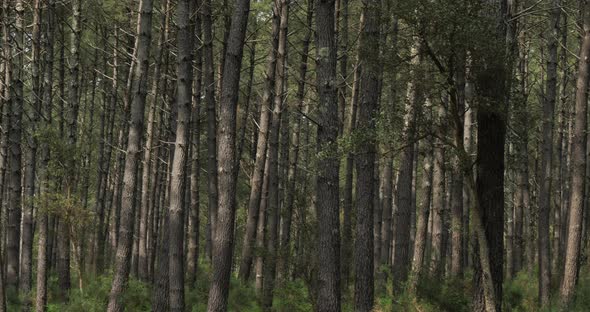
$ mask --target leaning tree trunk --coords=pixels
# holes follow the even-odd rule
[[[280,21],[276,12],[273,9],[271,40],[270,38],[271,47],[267,56],[267,65],[265,73],[264,88],[260,112],[258,127],[259,129],[256,144],[256,149],[253,172],[250,181],[250,195],[248,203],[248,211],[246,224],[246,228],[243,241],[239,271],[239,276],[242,281],[247,281],[250,275],[254,250],[253,246],[256,240],[256,235],[261,203],[261,199],[263,191],[263,183],[267,152],[268,132],[270,128],[271,118],[271,105],[274,100],[273,90],[275,81],[276,65],[276,49],[278,45],[279,25]]]
[[[149,66],[149,56],[151,40],[152,12],[153,1],[149,0],[141,0],[137,31],[137,46],[135,57],[137,64],[134,69],[133,78],[131,112],[131,120],[129,128],[124,174],[124,182],[121,207],[121,224],[119,234],[119,243],[116,251],[115,272],[109,297],[107,312],[118,312],[123,310],[122,296],[129,277],[131,250],[133,239],[133,231],[135,216],[135,194],[141,151],[140,145],[143,133],[143,123],[147,90],[147,78]]]
[[[225,61],[220,102],[220,115],[218,131],[217,159],[219,163],[218,176],[218,183],[219,195],[217,203],[218,209],[218,221],[214,228],[213,258],[217,260],[213,263],[211,283],[208,300],[208,312],[226,311],[233,254],[236,195],[236,159],[235,155],[236,149],[236,115],[244,42],[247,29],[248,15],[250,4],[250,0],[236,0],[227,42],[227,50],[224,57]]]
[[[587,166],[585,158],[586,153],[587,123],[587,114],[588,84],[590,73],[590,1],[585,1],[582,8],[584,36],[581,41],[580,53],[578,67],[578,74],[576,86],[576,97],[571,159],[572,173],[571,196],[569,212],[569,227],[567,235],[568,241],[565,257],[564,275],[562,281],[560,289],[560,304],[563,309],[567,309],[573,298],[576,284],[578,279],[579,269],[580,247],[582,230],[583,206],[586,166]]]

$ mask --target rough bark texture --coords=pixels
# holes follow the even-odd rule
[[[209,214],[207,222],[207,251],[210,261],[212,254],[212,243],[217,222],[218,204],[218,199],[217,152],[217,116],[215,98],[215,84],[214,71],[213,48],[213,39],[212,30],[213,26],[212,15],[212,0],[204,0],[201,8],[203,27],[203,49],[204,75],[203,79],[207,116],[207,174],[208,180],[207,184],[208,196],[208,209]]]
[[[580,47],[576,88],[574,127],[573,131],[571,160],[572,172],[571,197],[569,211],[569,227],[567,235],[568,241],[566,249],[565,260],[564,273],[560,289],[560,302],[562,309],[566,309],[573,299],[575,287],[577,283],[579,271],[580,247],[582,231],[583,207],[586,165],[585,157],[587,148],[586,144],[587,132],[587,114],[588,84],[590,73],[590,2],[584,1],[582,4],[583,26],[584,34],[581,40]]]
[[[259,121],[258,126],[259,129],[256,143],[256,153],[253,171],[250,181],[250,195],[248,203],[248,214],[246,224],[246,231],[244,236],[239,273],[240,278],[244,281],[249,280],[252,264],[253,252],[253,248],[256,238],[256,233],[260,210],[263,183],[267,152],[268,134],[271,121],[271,105],[274,100],[273,87],[274,89],[276,66],[276,49],[278,45],[279,23],[278,13],[273,10],[272,31],[270,42],[272,46],[268,52],[264,84],[264,91],[261,104]]]
[[[421,275],[424,261],[427,237],[427,228],[429,216],[432,194],[432,183],[433,151],[432,147],[428,145],[425,152],[423,163],[423,169],[421,187],[422,195],[422,200],[417,217],[416,234],[413,253],[411,273],[408,284],[408,289],[411,294],[415,295],[416,293],[418,281]]]
[[[169,248],[170,308],[170,312],[179,312],[184,311],[184,235],[184,223],[185,207],[184,202],[186,186],[185,172],[189,147],[189,132],[190,112],[192,101],[192,72],[194,27],[191,22],[195,5],[193,0],[182,0],[177,3],[176,10],[177,42],[178,48],[176,69],[177,73],[176,94],[176,108],[177,112],[176,127],[176,138],[171,175],[169,217]]]
[[[416,119],[422,99],[420,87],[420,75],[417,67],[420,63],[419,56],[414,56],[412,62],[411,79],[407,86],[406,97],[406,110],[404,118],[403,134],[402,141],[405,146],[402,151],[400,162],[400,170],[398,174],[396,206],[397,212],[394,231],[393,283],[395,293],[401,290],[407,278],[410,264],[410,243],[412,196],[412,185],[414,166],[414,142],[416,127]],[[412,55],[418,55],[419,45],[416,38],[411,49]]]
[[[337,96],[336,63],[337,46],[335,41],[334,20],[334,0],[316,0],[316,76],[319,107],[317,137],[317,151],[321,156],[317,163],[316,194],[317,201],[316,205],[318,230],[317,248],[319,263],[317,274],[317,302],[316,307],[318,312],[331,311],[339,311],[341,306],[340,285],[340,245],[339,222],[339,165],[336,140],[338,136],[339,125]]]
[[[233,254],[236,190],[236,115],[243,50],[250,6],[250,0],[237,0],[235,5],[228,37],[225,57],[223,78],[220,103],[220,116],[217,136],[218,140],[217,152],[218,166],[217,173],[219,186],[218,209],[218,222],[214,231],[213,258],[217,260],[213,263],[211,283],[208,300],[208,312],[227,311],[227,301],[229,290],[229,283]]]
[[[359,44],[359,60],[362,64],[360,77],[361,81],[359,99],[359,112],[357,127],[367,136],[359,143],[358,152],[355,158],[356,162],[357,180],[356,240],[354,254],[355,282],[355,311],[372,311],[374,296],[374,215],[374,200],[375,192],[378,192],[378,185],[374,178],[376,151],[376,120],[378,112],[380,62],[379,58],[380,20],[380,1],[365,0],[363,4],[362,17],[364,21]]]
[[[554,0],[552,3],[552,8],[550,20],[550,34],[548,40],[547,77],[545,84],[545,91],[543,105],[542,144],[542,153],[539,198],[538,247],[539,273],[539,299],[541,306],[546,306],[549,302],[550,282],[551,278],[550,237],[549,221],[551,208],[552,177],[551,177],[553,153],[553,134],[554,114],[557,91],[557,53],[559,34],[560,4],[561,0]]]
[[[143,123],[147,90],[147,80],[152,27],[152,10],[153,2],[149,0],[142,0],[140,4],[137,31],[137,47],[135,55],[136,66],[133,75],[131,111],[131,118],[129,129],[124,172],[124,183],[122,192],[121,213],[121,223],[119,231],[119,244],[117,245],[114,276],[109,297],[107,312],[118,312],[124,309],[121,297],[127,285],[130,267],[131,249],[133,240],[135,213],[135,192],[137,185],[137,174],[139,166],[141,153],[140,145],[143,133]]]

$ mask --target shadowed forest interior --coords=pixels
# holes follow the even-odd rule
[[[0,0],[0,312],[25,311],[47,312],[194,311],[362,312],[401,311],[415,312],[590,311],[590,148],[588,100],[590,77],[590,0]]]

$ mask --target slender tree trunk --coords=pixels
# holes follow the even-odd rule
[[[552,179],[551,175],[553,146],[553,128],[554,112],[557,90],[557,53],[559,34],[560,4],[560,0],[554,0],[552,4],[552,11],[550,21],[550,29],[551,33],[548,40],[547,76],[543,106],[543,123],[542,146],[542,154],[539,199],[538,248],[539,270],[539,299],[541,307],[549,304],[549,297],[551,274],[551,265],[550,248],[549,244],[550,236],[549,222],[551,207],[551,189]]]
[[[152,12],[153,1],[149,0],[142,0],[140,4],[137,31],[137,47],[135,55],[136,66],[134,70],[133,77],[131,112],[131,120],[129,128],[127,151],[124,174],[125,178],[122,195],[121,214],[121,226],[119,234],[120,241],[117,247],[115,265],[115,272],[109,297],[108,312],[118,312],[123,310],[122,294],[127,285],[130,266],[130,256],[133,239],[132,239],[135,216],[135,193],[141,148],[140,147],[143,131],[143,122],[147,92],[147,77],[149,65],[149,56],[151,40]]]
[[[279,184],[279,140],[283,102],[284,103],[286,99],[285,93],[286,75],[286,57],[289,4],[287,0],[275,0],[275,7],[280,18],[279,29],[279,36],[276,59],[276,75],[274,105],[272,111],[272,116],[271,125],[269,133],[268,157],[267,162],[270,162],[268,187],[269,185],[269,201],[267,215],[267,230],[268,236],[264,261],[263,310],[270,311],[272,307],[272,302],[276,272],[279,239],[279,211],[280,207]]]
[[[216,154],[217,148],[217,118],[215,98],[215,80],[214,76],[213,43],[212,26],[213,28],[212,13],[212,0],[204,0],[201,9],[203,28],[203,46],[204,78],[203,76],[205,100],[207,109],[207,149],[208,203],[209,215],[207,223],[207,252],[210,260],[212,259],[213,241],[217,221],[218,201],[218,187],[217,158]]]
[[[187,276],[188,284],[191,288],[195,286],[199,260],[199,251],[200,243],[199,239],[200,229],[200,196],[199,192],[200,176],[200,147],[201,123],[200,119],[202,88],[202,46],[199,41],[195,56],[196,62],[196,68],[192,106],[191,129],[191,161],[190,184],[190,225],[188,242],[187,265]],[[195,32],[198,39],[201,35],[201,21],[200,14],[196,14]],[[201,2],[197,0],[197,8],[200,7]]]
[[[380,1],[365,0],[363,4],[362,17],[364,23],[359,42],[359,60],[362,64],[360,77],[361,81],[359,103],[359,112],[357,128],[364,130],[368,135],[357,148],[361,152],[355,157],[356,163],[357,180],[356,241],[354,253],[355,273],[355,311],[372,311],[374,296],[374,211],[374,200],[375,192],[378,192],[378,186],[375,182],[374,176],[376,155],[376,119],[378,114],[380,63],[379,59],[380,27]]]
[[[256,241],[257,227],[259,217],[263,188],[264,174],[266,163],[268,137],[271,121],[271,105],[274,100],[273,88],[274,88],[276,68],[276,48],[278,47],[279,25],[280,21],[277,13],[273,10],[272,28],[271,39],[271,47],[267,56],[267,65],[265,73],[264,90],[261,105],[259,121],[259,126],[253,172],[250,181],[250,195],[248,203],[248,214],[246,224],[246,228],[243,243],[239,273],[240,278],[245,282],[249,279],[252,265],[253,251],[252,247]]]
[[[22,73],[23,69],[24,49],[24,9],[22,0],[17,0],[14,7],[16,14],[16,18],[14,26],[14,38],[12,41],[14,67],[12,67],[11,81],[11,87],[13,90],[11,96],[11,109],[9,139],[9,165],[10,163],[7,224],[6,249],[6,276],[7,286],[15,288],[18,286],[19,280],[20,231],[21,217],[21,162],[22,117],[24,101]]]
[[[431,248],[430,271],[431,275],[435,277],[440,277],[442,272],[444,272],[443,260],[444,258],[443,239],[445,211],[445,205],[444,201],[445,197],[445,170],[444,165],[445,151],[441,141],[439,139],[435,139],[433,166],[433,181],[432,216],[432,235]],[[437,116],[439,121],[438,124],[445,119],[444,114],[444,109],[441,105],[438,110]]]
[[[580,54],[576,87],[575,113],[571,155],[572,159],[572,174],[571,197],[569,212],[568,244],[566,248],[564,274],[560,289],[560,303],[562,308],[566,309],[573,299],[575,287],[577,283],[579,270],[580,247],[582,227],[583,204],[586,166],[587,166],[585,158],[586,153],[587,121],[587,106],[588,92],[590,48],[590,3],[586,1],[581,4],[583,20],[584,35],[581,41]]]
[[[33,304],[29,293],[32,289],[33,285],[32,275],[33,267],[33,238],[34,234],[33,225],[33,218],[35,187],[36,163],[38,144],[35,134],[38,128],[40,119],[39,114],[41,107],[42,94],[41,93],[40,62],[41,38],[41,15],[40,0],[34,0],[33,6],[32,55],[32,97],[31,102],[33,107],[29,114],[31,116],[29,125],[31,133],[27,134],[27,146],[25,157],[24,195],[23,199],[24,203],[22,221],[22,247],[20,267],[20,289],[22,293],[26,295],[23,305],[23,309],[28,312]]]
[[[336,140],[338,136],[339,125],[337,95],[336,66],[336,59],[337,49],[335,40],[334,21],[334,0],[321,0],[316,3],[316,63],[317,72],[316,76],[319,107],[317,137],[317,152],[326,155],[317,161],[316,195],[317,199],[316,209],[317,213],[318,227],[317,249],[319,262],[317,277],[317,302],[316,307],[318,312],[331,311],[339,311],[341,306],[340,293],[340,245],[339,222],[339,165]],[[372,245],[370,249],[372,255]]]
[[[44,46],[46,52],[43,58],[44,65],[42,95],[42,112],[46,118],[41,124],[42,128],[51,126],[51,122],[53,95],[53,49],[54,13],[55,5],[53,0],[46,1],[45,19]],[[48,235],[49,217],[47,211],[41,211],[37,214],[38,220],[38,242],[37,265],[36,294],[36,312],[43,312],[47,311],[47,289],[49,265],[49,252]],[[47,198],[49,191],[49,177],[48,166],[50,158],[50,152],[48,142],[41,142],[41,160],[39,173],[40,187],[40,193],[43,199],[40,207],[47,210],[49,203]]]
[[[250,0],[238,0],[235,5],[228,37],[223,70],[223,78],[220,103],[220,116],[217,136],[219,139],[217,149],[217,158],[219,162],[218,176],[219,194],[217,205],[219,209],[219,219],[214,231],[213,258],[217,260],[213,263],[211,283],[208,300],[208,312],[226,311],[233,253],[236,194],[236,156],[236,115],[243,50],[250,6]]]
[[[412,203],[412,189],[414,153],[413,141],[414,142],[416,127],[416,120],[423,98],[421,93],[419,69],[417,68],[420,64],[420,57],[416,56],[419,50],[419,44],[416,39],[411,48],[413,56],[412,67],[410,74],[411,79],[407,86],[406,92],[406,112],[404,117],[404,121],[402,142],[406,145],[402,151],[397,183],[397,196],[396,200],[397,216],[394,228],[394,239],[393,276],[392,281],[395,293],[401,290],[407,278],[410,262],[410,226]]]
[[[426,243],[427,239],[427,228],[429,216],[432,194],[432,181],[433,153],[432,144],[428,144],[425,148],[425,153],[423,163],[423,168],[421,188],[422,192],[421,196],[422,200],[419,211],[417,215],[416,235],[412,261],[412,269],[408,284],[408,289],[411,295],[415,295],[416,293],[418,281],[422,273],[425,256]]]
[[[169,217],[169,245],[170,311],[175,312],[184,311],[184,253],[183,249],[184,243],[184,200],[186,185],[185,172],[187,160],[189,143],[189,132],[190,112],[192,97],[192,69],[194,28],[191,21],[195,3],[191,0],[182,0],[177,3],[176,11],[177,43],[178,48],[176,69],[177,73],[176,94],[177,117],[176,124],[176,140],[171,175]]]

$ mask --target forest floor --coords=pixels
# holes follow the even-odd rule
[[[403,311],[414,312],[470,312],[471,284],[471,274],[468,272],[463,279],[455,280],[446,279],[441,281],[423,280],[419,284],[417,298],[413,298],[404,293],[397,296],[392,296],[390,287],[382,287],[388,291],[376,295],[375,312]],[[69,302],[66,304],[58,302],[57,296],[58,292],[57,279],[54,275],[49,279],[49,301],[48,312],[101,312],[105,311],[112,278],[111,274],[95,278],[84,278],[83,289],[75,288],[69,292]],[[558,310],[553,307],[541,310],[537,307],[538,291],[536,273],[521,272],[513,279],[504,283],[503,304],[504,311],[515,312],[551,312]],[[304,281],[296,280],[284,283],[275,289],[273,307],[273,311],[282,312],[304,312],[313,311],[312,298]],[[244,284],[236,279],[232,278],[228,306],[228,310],[234,312],[257,312],[262,311],[253,286]],[[151,292],[147,284],[131,277],[124,298],[126,310],[132,312],[151,311],[150,299]],[[208,278],[200,278],[195,286],[187,290],[185,297],[187,311],[198,312],[207,310]],[[570,311],[581,312],[590,311],[590,268],[582,268],[576,299]],[[19,298],[14,290],[8,290],[8,311],[19,311],[24,298]],[[342,312],[353,312],[353,285],[343,298]],[[202,269],[200,277],[207,273],[208,269]]]

